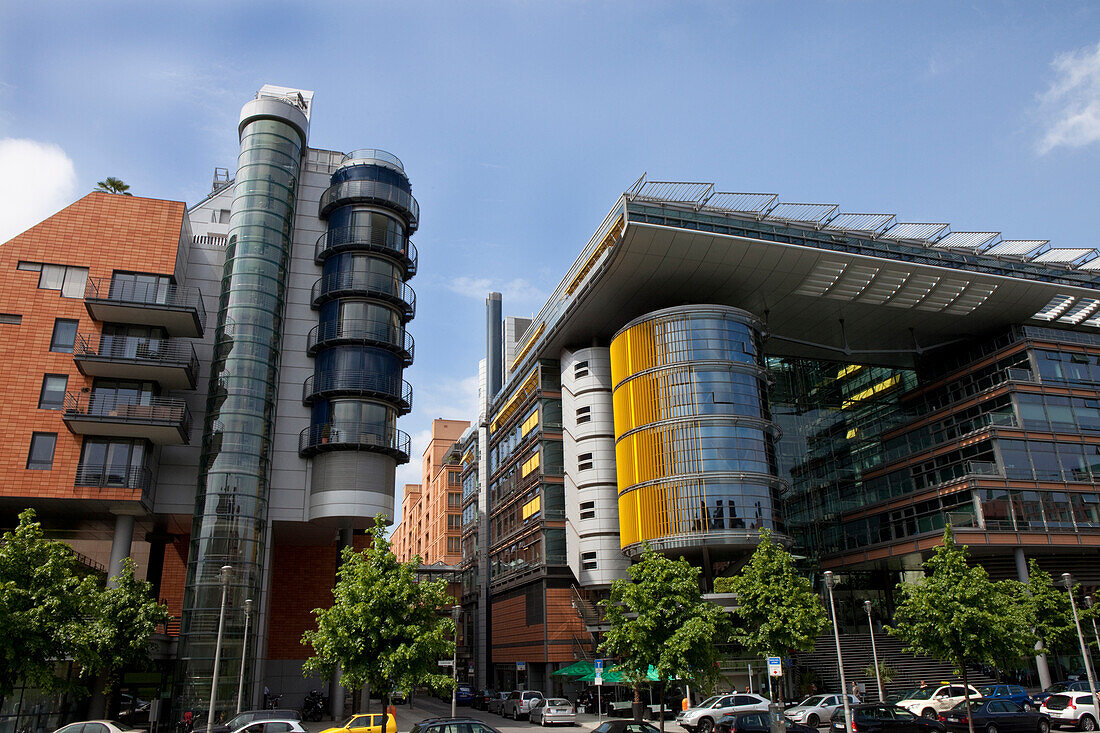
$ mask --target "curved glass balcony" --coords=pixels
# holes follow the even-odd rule
[[[404,172],[403,162],[394,155],[386,151],[379,149],[369,148],[371,149],[360,149],[354,150],[344,155],[340,162],[339,167],[343,167],[348,165],[380,163],[392,166]]]
[[[344,226],[328,230],[318,238],[315,248],[315,263],[320,265],[331,255],[346,251],[375,252],[395,257],[405,268],[406,278],[411,278],[416,273],[418,252],[412,242],[402,235],[369,226]]]
[[[353,396],[377,399],[396,406],[401,414],[406,414],[412,410],[412,388],[408,381],[398,378],[380,376],[374,372],[357,370],[319,375],[312,375],[305,380],[303,387],[303,403],[309,404],[315,399],[324,397]]]
[[[319,217],[325,219],[332,210],[342,205],[354,203],[369,203],[381,205],[401,213],[406,220],[410,233],[418,228],[419,206],[413,195],[391,184],[377,181],[359,180],[348,180],[334,185],[327,189],[321,197],[319,208]]]
[[[412,364],[414,353],[414,340],[410,333],[389,323],[373,321],[348,321],[321,324],[312,328],[307,337],[307,354],[313,356],[323,347],[341,344],[353,344],[373,346],[379,346],[398,353],[406,366]]]
[[[350,422],[335,422],[318,425],[313,425],[301,431],[299,438],[299,456],[306,457],[323,451],[338,450],[368,450],[383,453],[391,456],[401,463],[408,463],[411,443],[409,434],[397,429],[380,429],[375,425]]]
[[[317,308],[325,301],[340,297],[358,295],[370,297],[385,301],[401,308],[406,320],[412,319],[415,314],[416,297],[415,292],[408,284],[382,274],[372,273],[339,272],[326,275],[316,281],[312,288],[311,295],[312,307]]]

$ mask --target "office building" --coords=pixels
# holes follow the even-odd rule
[[[480,679],[490,686],[515,683],[517,661],[533,686],[553,684],[552,669],[593,653],[601,629],[595,604],[645,546],[698,564],[705,582],[736,571],[767,529],[819,571],[831,568],[846,580],[837,593],[839,623],[847,631],[867,622],[861,604],[870,599],[887,617],[893,610],[896,583],[918,572],[949,522],[993,577],[1024,577],[1030,557],[1051,573],[1072,572],[1088,589],[1100,585],[1100,261],[1096,249],[1055,247],[1045,240],[1009,239],[996,232],[954,231],[945,223],[906,223],[889,214],[847,214],[834,205],[781,203],[776,195],[717,192],[712,184],[651,182],[643,178],[619,199],[538,314],[523,328],[506,329],[499,295],[490,295],[484,431],[478,454],[488,521],[465,529],[488,555],[488,620],[479,631]],[[584,627],[568,639],[553,637],[568,616],[569,596]],[[543,638],[527,646],[511,625],[517,616]]]

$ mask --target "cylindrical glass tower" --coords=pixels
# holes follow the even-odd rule
[[[685,553],[738,554],[756,545],[761,528],[782,532],[775,445],[779,432],[768,416],[767,375],[761,351],[762,327],[751,314],[729,306],[702,305],[677,307],[650,313],[629,323],[615,335],[610,345],[619,504],[620,540],[624,554],[638,555],[646,541],[656,550]]]
[[[379,149],[356,150],[344,157],[320,203],[320,216],[328,221],[328,230],[319,238],[314,257],[324,273],[312,289],[312,306],[319,312],[319,322],[307,339],[308,354],[315,357],[314,374],[305,381],[302,400],[311,408],[311,425],[300,433],[299,453],[313,459],[310,499],[310,520],[329,519],[361,522],[379,513],[392,517],[395,465],[409,461],[409,436],[396,428],[397,417],[411,410],[412,390],[402,377],[404,368],[413,362],[413,340],[405,328],[415,311],[415,293],[405,282],[416,273],[416,250],[408,238],[418,226],[418,207],[400,159]]]
[[[181,710],[205,710],[210,697],[222,590],[220,567],[232,565],[217,694],[217,712],[235,710],[244,621],[243,600],[260,598],[267,517],[268,487],[287,276],[296,194],[302,151],[307,138],[308,120],[303,103],[261,94],[242,108],[240,127],[240,152],[222,282],[209,389],[179,648]],[[250,659],[255,645],[248,644]]]

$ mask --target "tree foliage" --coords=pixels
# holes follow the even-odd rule
[[[733,593],[737,595],[736,625],[732,638],[757,657],[784,656],[789,650],[812,651],[817,637],[829,628],[828,616],[810,581],[796,572],[794,559],[787,550],[771,538],[770,532],[762,529],[760,543],[738,576],[715,579],[715,591]]]
[[[692,680],[697,684],[706,684],[716,677],[717,650],[714,642],[728,636],[728,621],[722,609],[702,599],[699,584],[700,569],[683,560],[672,560],[646,546],[640,561],[628,569],[629,578],[612,581],[609,598],[601,603],[609,628],[600,649],[617,659],[617,668],[635,691],[635,701],[639,700],[639,691],[652,665],[663,689],[667,682],[679,679]]]
[[[906,643],[906,653],[926,655],[954,664],[961,672],[969,701],[967,664],[994,664],[1000,660],[1020,657],[1034,645],[1033,615],[1029,604],[1020,601],[1025,594],[1022,584],[1015,581],[991,582],[984,568],[967,564],[967,548],[956,544],[950,526],[944,532],[943,543],[925,563],[926,577],[916,583],[901,582],[898,587],[900,602],[895,613],[894,626],[888,630]]]
[[[387,696],[393,688],[411,689],[422,684],[438,689],[453,685],[451,676],[439,673],[438,660],[451,658],[454,651],[454,623],[449,616],[452,600],[446,592],[445,581],[417,582],[415,572],[420,563],[419,556],[408,563],[399,562],[385,537],[385,522],[380,514],[370,532],[371,543],[362,553],[344,548],[330,609],[314,609],[318,629],[304,632],[302,643],[313,648],[314,655],[303,664],[303,672],[331,676],[340,668],[346,686],[354,688],[367,684]]]
[[[133,195],[129,191],[130,186],[126,184],[120,179],[113,177],[107,177],[105,180],[97,182],[96,189],[98,191],[129,196]]]
[[[1032,616],[1032,625],[1038,638],[1046,648],[1056,647],[1061,648],[1076,641],[1076,632],[1067,593],[1056,586],[1050,574],[1040,569],[1035,560],[1031,559],[1029,563],[1026,603]]]

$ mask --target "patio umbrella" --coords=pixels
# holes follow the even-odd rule
[[[551,673],[551,676],[568,676],[577,677],[594,674],[594,663],[582,660],[562,669]]]

